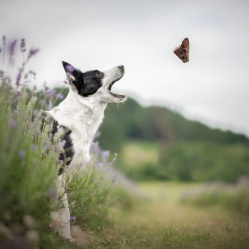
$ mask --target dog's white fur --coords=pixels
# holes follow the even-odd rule
[[[98,90],[95,94],[85,97],[80,96],[76,90],[75,86],[71,84],[69,93],[64,101],[50,111],[47,111],[47,114],[51,115],[59,124],[71,129],[71,137],[74,153],[73,159],[70,164],[67,171],[70,175],[75,173],[77,168],[81,168],[88,164],[90,157],[90,147],[94,137],[104,117],[104,111],[108,103],[115,102],[121,102],[125,101],[125,98],[119,98],[109,93],[108,88],[111,82],[115,81],[121,78],[123,73],[118,66],[104,72],[104,77],[102,80],[103,85]],[[52,213],[52,217],[53,223],[61,235],[71,240],[70,225],[70,214],[66,191],[64,186],[65,184],[64,175],[60,175],[57,184],[57,192],[62,199],[63,207],[58,211]],[[68,75],[69,79],[73,80],[73,76]]]

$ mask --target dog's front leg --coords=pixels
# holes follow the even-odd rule
[[[52,227],[57,231],[58,231],[61,236],[67,238],[67,239],[71,239],[70,226],[70,211],[69,209],[67,195],[65,187],[65,180],[63,175],[61,175],[58,177],[57,188],[57,192],[61,202],[61,208],[60,206],[59,210],[53,211],[51,215],[52,221]]]

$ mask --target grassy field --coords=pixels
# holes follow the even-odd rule
[[[131,167],[138,167],[143,165],[144,164],[149,163],[153,163],[153,164],[157,163],[158,159],[158,150],[159,148],[157,143],[156,142],[128,141],[123,148],[121,154],[121,159],[128,168]]]
[[[180,200],[182,195],[186,189],[196,189],[201,187],[197,184],[160,183],[156,182],[150,183],[140,183],[138,187],[142,194],[144,199],[143,201],[137,201],[134,207],[130,210],[117,212],[115,217],[116,219],[114,228],[102,228],[98,231],[92,231],[89,244],[85,245],[80,248],[125,248],[129,249],[150,248],[174,248],[178,249],[191,248],[206,248],[213,249],[234,248],[245,249],[249,247],[249,219],[238,214],[229,212],[219,207],[200,208],[181,204]]]

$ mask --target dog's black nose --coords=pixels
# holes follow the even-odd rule
[[[124,70],[124,66],[123,65],[119,65],[118,68],[122,70],[123,72]]]

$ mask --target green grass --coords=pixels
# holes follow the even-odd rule
[[[248,179],[242,179],[238,183],[227,185],[229,184],[220,183],[204,185],[199,191],[194,191],[188,190],[185,195],[182,199],[182,202],[192,205],[208,207],[213,206],[220,207],[249,216],[249,183]]]
[[[121,159],[128,168],[144,166],[142,165],[150,163],[155,165],[158,161],[158,147],[157,143],[153,142],[135,141],[129,141],[131,142],[126,142],[126,143],[122,150],[121,155]]]
[[[158,155],[159,147],[158,143],[150,141],[144,141],[135,140],[129,141],[125,143],[118,159],[118,163],[119,169],[123,172],[130,178],[134,180],[148,180],[155,179],[158,177],[154,174],[160,174],[160,168],[158,164],[159,157]]]
[[[175,249],[194,248],[222,249],[229,248],[233,249],[237,248],[244,249],[248,248],[249,240],[249,218],[235,213],[231,213],[226,209],[214,207],[201,208],[192,206],[185,206],[180,203],[182,192],[187,189],[197,189],[201,185],[193,184],[163,183],[146,183],[139,184],[139,188],[146,199],[142,202],[140,201],[134,206],[132,210],[126,211],[124,210],[116,215],[115,227],[110,229],[104,229],[94,232],[93,237],[93,241],[82,247],[91,249],[100,248],[125,248],[130,249],[145,248],[171,248]],[[158,193],[163,194],[169,197],[160,199]]]
[[[187,190],[190,191],[194,191],[198,189],[200,189],[200,183],[189,183],[179,182],[169,181],[165,182],[155,181],[150,181],[148,182],[139,182],[138,185],[141,191],[145,193],[146,193],[149,199],[156,202],[160,202],[175,203],[179,202],[183,193]]]

